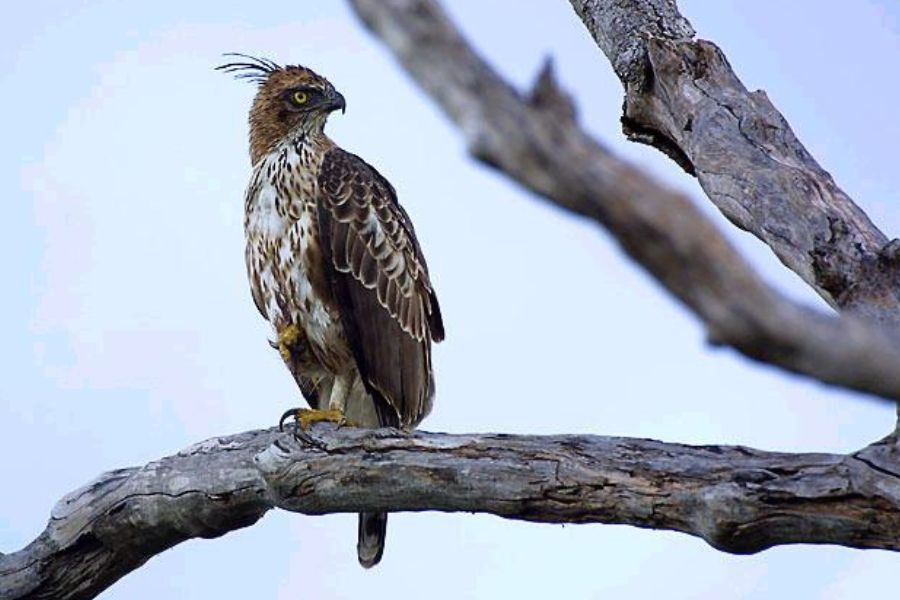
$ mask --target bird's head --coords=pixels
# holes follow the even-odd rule
[[[305,67],[297,65],[280,66],[272,61],[239,54],[226,54],[230,57],[236,57],[238,61],[218,66],[217,70],[235,74],[235,77],[252,81],[259,85],[250,113],[250,143],[251,159],[253,163],[270,150],[281,140],[290,135],[321,135],[328,115],[338,109],[345,111],[345,99],[328,80]]]

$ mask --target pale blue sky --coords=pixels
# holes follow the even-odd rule
[[[553,209],[467,158],[457,132],[356,22],[342,1],[294,2],[254,9],[247,2],[142,3],[37,1],[18,5],[19,14],[0,23],[0,89],[4,104],[0,153],[0,188],[6,209],[0,251],[4,279],[0,391],[0,472],[13,486],[0,495],[0,551],[15,551],[41,531],[54,501],[106,469],[144,463],[211,436],[271,425],[298,397],[293,382],[266,343],[267,328],[251,303],[243,268],[242,197],[248,173],[245,119],[254,88],[212,71],[224,51],[241,51],[312,67],[329,77],[348,100],[348,112],[333,118],[327,131],[343,146],[367,158],[389,177],[416,223],[444,309],[449,339],[436,350],[438,393],[435,410],[423,428],[442,431],[589,432],[701,443],[737,443],[778,450],[850,451],[884,434],[892,424],[892,411],[873,402],[752,364],[729,351],[708,349],[698,323],[627,259],[604,232]],[[743,558],[725,555],[688,536],[613,526],[557,526],[525,524],[474,515],[393,514],[384,561],[371,572],[357,567],[354,515],[311,517],[273,512],[256,526],[213,541],[191,541],[159,556],[103,594],[103,599],[200,598],[544,598],[864,598],[895,584],[897,555],[798,545]],[[900,171],[896,167],[900,96],[900,9],[893,0],[763,2],[682,0],[679,5],[701,35],[720,44],[748,88],[764,88],[811,151],[889,236],[900,235]],[[546,53],[555,56],[561,79],[575,93],[585,125],[606,143],[692,195],[774,285],[809,304],[823,305],[762,246],[718,217],[692,180],[652,150],[626,143],[619,132],[621,88],[567,2],[457,2],[449,8],[464,30],[495,66],[519,86],[529,84]]]

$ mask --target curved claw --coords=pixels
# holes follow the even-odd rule
[[[300,409],[296,408],[292,408],[285,411],[279,420],[278,426],[280,431],[284,431],[284,424],[288,419],[293,418],[296,420]]]

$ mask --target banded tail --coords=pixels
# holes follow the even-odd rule
[[[359,513],[358,537],[357,550],[359,563],[366,568],[371,568],[381,560],[384,549],[388,513]]]

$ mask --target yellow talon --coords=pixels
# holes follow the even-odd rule
[[[339,426],[355,426],[347,420],[343,412],[337,409],[322,410],[301,408],[287,410],[282,417],[278,426],[282,428],[285,421],[291,418],[295,419],[302,431],[306,430],[315,423],[320,422],[331,422],[335,423]]]
[[[297,419],[300,425],[301,429],[306,430],[313,424],[319,422],[332,422],[341,425],[346,424],[346,419],[343,412],[339,410],[327,410],[299,409]]]
[[[282,329],[278,334],[278,348],[281,355],[285,361],[290,362],[292,357],[291,348],[302,338],[303,334],[299,327],[296,325],[292,324]]]

